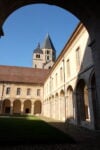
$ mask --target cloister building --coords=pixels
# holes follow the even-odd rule
[[[90,42],[90,38],[88,33],[86,29],[80,22],[70,38],[60,54],[55,62],[52,67],[48,69],[37,67],[32,68],[18,67],[4,66],[0,66],[0,114],[28,114],[35,115],[37,114],[52,118],[56,120],[67,122],[68,121],[71,123],[91,129],[96,129],[95,115],[96,103],[95,105],[96,95],[95,76],[94,65],[92,55],[91,48],[89,44]],[[40,47],[38,47],[39,53],[43,55],[43,52],[40,53]]]

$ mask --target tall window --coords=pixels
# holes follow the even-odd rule
[[[55,84],[57,87],[58,81],[58,74],[56,72],[55,79]]]
[[[27,95],[31,95],[31,89],[29,87],[27,90]]]
[[[49,60],[49,56],[47,56],[47,60]]]
[[[80,48],[79,46],[76,50],[76,64],[77,70],[79,68],[80,64]]]
[[[54,79],[52,77],[52,89],[54,85]]]
[[[62,82],[63,78],[63,70],[61,66],[60,71],[60,79]]]
[[[47,85],[47,90],[46,88],[48,94],[48,83]]]
[[[7,87],[6,92],[7,95],[10,94],[10,87]]]
[[[67,71],[67,75],[69,78],[70,74],[70,60],[68,59],[66,63]]]
[[[51,54],[50,53],[47,49],[47,54]]]
[[[37,89],[37,96],[40,96],[40,89]]]
[[[20,95],[21,93],[21,88],[17,88],[17,90],[16,95]]]
[[[35,68],[37,68],[37,65],[35,63]]]

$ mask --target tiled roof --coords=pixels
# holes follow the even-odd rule
[[[0,82],[11,82],[26,83],[39,84],[43,84],[49,72],[50,71],[45,69],[31,68],[24,67],[8,66],[0,66]]]

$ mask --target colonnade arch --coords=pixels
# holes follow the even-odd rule
[[[25,114],[29,114],[34,115],[43,113],[42,112],[42,104],[41,100],[35,100],[33,103],[32,101],[28,99],[29,100],[21,101],[20,99],[16,99],[12,101],[13,100],[8,99],[4,99],[2,102],[2,104],[0,110],[1,114],[7,114],[11,115],[16,114],[14,115],[19,114],[17,115]]]
[[[85,120],[90,119],[90,113],[89,106],[88,93],[88,89],[86,84],[84,80],[82,79],[81,78],[78,82],[77,86],[76,87],[76,99],[77,103],[76,101],[77,105],[77,116],[78,122],[80,125],[81,121],[87,121]]]
[[[42,110],[42,104],[40,100],[36,100],[34,103],[34,114],[41,114]]]
[[[31,105],[32,105],[30,100],[25,100],[24,103],[24,113],[27,114],[31,113]]]
[[[9,99],[6,99],[3,101],[2,112],[8,114],[10,113],[10,107],[11,103]]]
[[[71,12],[81,20],[84,24],[88,30],[89,34],[90,34],[91,40],[90,46],[91,46],[93,50],[92,55],[93,53],[94,64],[95,70],[97,93],[96,104],[95,108],[96,107],[98,111],[95,113],[97,114],[96,117],[98,128],[100,129],[100,94],[100,71],[99,67],[100,63],[100,8],[99,1],[92,0],[91,3],[88,1],[81,1],[77,0],[73,1],[74,0],[69,0],[66,2],[65,0],[57,1],[45,0],[41,0],[41,3],[44,3],[58,6],[65,9],[65,10],[69,10]],[[0,34],[3,35],[2,27],[4,22],[9,15],[14,11],[19,8],[26,5],[31,4],[40,3],[40,1],[38,0],[29,0],[17,1],[9,0],[11,1],[5,0],[1,0],[0,3]],[[94,82],[93,80],[92,83]]]
[[[21,114],[21,101],[19,100],[14,100],[13,105],[13,113],[16,114]]]

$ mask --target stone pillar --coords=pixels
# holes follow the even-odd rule
[[[49,101],[49,106],[50,110],[49,113],[49,117],[52,118],[52,98],[50,98]]]
[[[94,33],[92,35],[94,39],[93,38],[89,46],[92,48],[92,54],[94,63],[94,67],[96,82],[97,99],[96,100],[96,114],[95,119],[96,123],[95,121],[96,127],[98,129],[100,129],[100,19],[99,17],[98,22],[96,19],[96,24],[94,26]]]
[[[0,114],[4,113],[3,112],[3,100],[0,100]]]
[[[13,101],[11,101],[10,111],[10,115],[14,114],[13,113]]]
[[[55,120],[55,98],[54,96],[53,103],[53,117]]]
[[[74,119],[74,123],[77,124],[77,94],[75,90],[73,93],[73,113]]]
[[[91,91],[92,93],[91,88],[88,88],[88,96],[89,104],[89,108],[90,114],[89,112],[90,117],[89,115],[90,119],[90,120],[92,128],[94,128],[94,120],[93,107],[92,99],[92,95]]]
[[[24,102],[22,100],[21,105],[21,115],[25,114],[24,113]]]
[[[58,115],[59,115],[58,118],[60,120],[61,113],[60,110],[61,105],[60,102],[60,95],[58,98],[58,112],[59,110]]]
[[[65,96],[60,96],[60,119],[61,121],[65,121]]]
[[[34,115],[34,103],[32,103],[31,106],[31,115]]]

